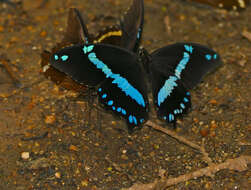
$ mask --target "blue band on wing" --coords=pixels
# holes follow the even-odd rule
[[[180,75],[181,73],[185,68],[189,60],[190,56],[187,52],[184,52],[183,58],[182,59],[177,66],[175,70],[175,73],[176,77],[180,79]]]
[[[106,78],[110,78],[115,79],[111,82],[117,85],[125,94],[129,96],[133,99],[140,105],[144,107],[145,107],[145,102],[143,97],[141,93],[128,82],[124,77],[120,76],[120,74],[114,74],[109,67],[96,57],[96,54],[93,52],[91,53],[88,52],[92,51],[94,46],[93,45],[89,46],[84,46],[83,50],[85,54],[86,53],[89,53],[88,56],[89,60],[99,69],[106,75]]]
[[[187,63],[189,62],[190,57],[189,53],[190,55],[193,51],[193,47],[190,45],[184,45],[184,47],[187,52],[184,52],[182,60],[179,63],[175,69],[175,76],[171,76],[166,80],[164,85],[163,86],[160,90],[158,94],[158,106],[160,106],[160,104],[164,102],[167,97],[170,96],[170,95],[175,87],[177,87],[177,85],[176,81],[181,78],[180,76],[182,71],[186,68]]]
[[[167,79],[169,80],[166,80],[164,85],[163,86],[160,90],[158,94],[158,106],[160,106],[160,104],[164,102],[167,97],[170,96],[171,93],[174,88],[175,87],[177,86],[176,79],[177,81],[177,77],[173,76],[171,76]]]
[[[191,54],[193,50],[193,47],[190,45],[184,45],[185,50],[189,52]]]

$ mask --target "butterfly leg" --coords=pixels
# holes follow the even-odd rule
[[[3,66],[9,76],[13,82],[13,84],[16,86],[14,87],[20,88],[22,86],[20,82],[15,76],[13,71],[10,65],[9,64],[9,60],[7,59],[2,55],[1,57],[0,55],[0,66]]]
[[[149,65],[151,61],[151,57],[147,50],[145,48],[141,47],[140,47],[137,53],[139,56],[139,60],[141,64],[142,62],[143,67],[147,73],[148,75],[150,72]]]

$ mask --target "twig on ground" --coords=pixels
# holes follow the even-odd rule
[[[205,149],[204,146],[200,146],[190,141],[183,137],[178,135],[173,131],[169,130],[165,128],[163,128],[156,124],[150,121],[149,121],[145,124],[150,127],[151,127],[156,130],[160,131],[168,135],[173,138],[174,138],[180,142],[190,147],[199,151],[203,156],[203,160],[209,165],[213,163],[211,159],[208,155],[208,154]]]
[[[20,82],[16,77],[13,70],[10,65],[10,61],[4,56],[6,55],[0,55],[0,63],[4,68],[9,76],[13,82],[14,85],[19,88],[20,86],[21,88],[21,84]]]
[[[33,87],[34,86],[44,81],[44,79],[40,79],[26,86],[24,86],[20,88],[17,88],[19,89],[13,91],[12,93],[8,94],[3,94],[5,95],[0,94],[0,101],[2,97],[4,99],[9,98],[22,92],[24,89]]]
[[[242,33],[242,36],[249,40],[251,43],[251,33],[246,30],[245,29]]]
[[[240,156],[240,157],[233,159],[229,159],[226,161],[222,163],[218,164],[213,164],[205,168],[203,168],[193,172],[179,176],[179,177],[167,179],[161,178],[160,180],[156,180],[152,183],[146,184],[142,184],[138,183],[129,188],[124,188],[121,190],[162,190],[170,186],[183,182],[200,177],[205,176],[211,176],[217,172],[224,169],[235,170],[240,172],[248,169],[248,164],[251,164],[251,156]]]

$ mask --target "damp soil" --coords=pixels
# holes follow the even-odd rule
[[[159,178],[160,171],[164,171],[167,178],[176,177],[203,168],[207,166],[199,152],[185,145],[166,135],[146,126],[132,134],[128,133],[125,122],[106,112],[98,106],[97,101],[90,102],[86,96],[77,94],[58,87],[42,75],[39,62],[41,52],[45,49],[49,50],[62,39],[69,7],[76,7],[81,11],[87,23],[89,29],[93,34],[104,27],[116,23],[120,17],[130,4],[130,0],[89,0],[37,1],[27,0],[19,2],[17,7],[0,2],[0,55],[9,60],[9,66],[13,71],[20,84],[16,85],[1,64],[0,67],[0,190],[27,190],[58,189],[62,190],[77,189],[104,189],[115,190],[129,187],[136,183],[149,183]],[[193,142],[199,144],[203,142],[206,149],[214,163],[221,163],[230,158],[235,158],[241,155],[251,155],[251,42],[241,35],[244,30],[251,31],[251,6],[239,13],[233,12],[227,12],[183,1],[159,0],[145,0],[145,24],[142,44],[150,52],[171,43],[187,41],[200,43],[212,47],[222,56],[223,66],[205,78],[203,82],[191,91],[193,107],[189,113],[183,119],[178,121],[176,132]],[[242,172],[226,170],[219,171],[212,177],[202,177],[174,185],[166,189],[251,189],[251,173],[250,169]],[[158,123],[167,129],[172,129],[171,125],[167,125],[156,119],[153,107],[150,116],[152,121]]]

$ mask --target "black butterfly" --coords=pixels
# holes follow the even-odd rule
[[[136,126],[141,126],[148,118],[148,101],[146,77],[146,73],[140,63],[137,55],[127,49],[116,46],[105,44],[88,44],[84,45],[77,45],[65,48],[55,53],[51,58],[51,65],[62,72],[68,75],[78,83],[96,87],[98,92],[99,100],[106,108],[121,116],[126,119],[129,129],[133,129]],[[220,65],[220,59],[218,54],[214,51],[204,46],[193,43],[179,43],[160,48],[148,56],[149,63],[142,63],[148,67],[152,87],[153,97],[157,110],[158,116],[170,123],[176,123],[176,118],[184,114],[191,106],[190,94],[188,90],[192,88],[199,83],[204,75]]]
[[[250,0],[191,0],[189,1],[194,1],[200,3],[209,5],[215,7],[224,9],[229,10],[240,10],[245,9],[248,4],[249,6]]]
[[[63,40],[53,48],[52,47],[52,52],[44,51],[41,56],[41,62],[42,72],[46,77],[51,79],[54,82],[62,87],[80,92],[85,92],[87,88],[85,85],[81,85],[77,83],[64,73],[50,66],[49,61],[50,56],[57,51],[67,46],[76,44],[95,43],[104,43],[111,44],[123,47],[132,51],[137,52],[140,42],[142,34],[144,17],[144,11],[143,0],[134,0],[133,3],[122,19],[119,26],[114,25],[99,32],[95,37],[89,33],[85,23],[79,11],[75,8],[71,8],[69,12],[66,32],[65,32]]]

